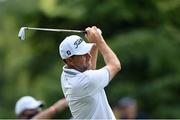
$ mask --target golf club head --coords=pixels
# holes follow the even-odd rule
[[[21,40],[25,40],[25,29],[27,29],[27,27],[21,27],[19,32],[18,36],[20,39]]]

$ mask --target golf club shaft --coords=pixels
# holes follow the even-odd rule
[[[36,28],[30,27],[26,27],[27,31],[29,28],[29,30],[33,30],[46,31],[59,32],[71,32],[82,33],[86,33],[86,31],[79,30],[75,30],[61,29],[57,29],[43,28]]]

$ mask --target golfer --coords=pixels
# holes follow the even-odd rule
[[[80,37],[76,35],[72,35],[64,39],[61,43],[59,47],[59,51],[61,57],[65,63],[65,66],[63,67],[63,71],[61,75],[61,84],[63,92],[70,108],[70,110],[74,119],[116,119],[109,105],[104,89],[119,71],[120,71],[121,67],[120,62],[117,57],[114,53],[106,43],[101,34],[98,30],[96,26],[86,28],[86,32],[85,36],[89,43],[87,43]],[[106,65],[100,69],[96,69],[96,65],[98,50],[99,50],[103,57]]]

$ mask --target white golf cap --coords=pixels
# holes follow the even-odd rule
[[[43,105],[42,101],[39,101],[34,98],[30,96],[25,96],[21,98],[16,102],[15,111],[16,115],[20,115],[24,110],[29,109],[34,109],[38,108]]]
[[[59,47],[59,49],[60,55],[62,59],[66,59],[74,55],[83,55],[89,53],[94,44],[92,43],[87,43],[80,37],[76,35],[73,35],[66,37],[61,43]]]

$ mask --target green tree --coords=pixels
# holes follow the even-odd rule
[[[180,90],[178,86],[180,85],[180,56],[178,52],[180,48],[180,15],[179,17],[180,4],[179,0],[98,0],[91,0],[87,1],[83,0],[25,0],[1,0],[0,3],[0,86],[0,118],[15,118],[14,111],[14,106],[17,99],[24,95],[31,95],[37,98],[44,100],[48,106],[55,102],[59,98],[64,97],[60,85],[60,74],[63,64],[60,59],[58,49],[59,44],[65,37],[71,33],[58,33],[34,31],[26,31],[26,41],[19,41],[17,35],[21,26],[56,28],[79,29],[84,29],[88,26],[95,25],[102,29],[104,37],[112,49],[114,50],[121,61],[122,66],[122,70],[115,78],[106,89],[110,102],[116,101],[122,97],[130,95],[135,97],[138,100],[140,109],[148,113],[151,118],[180,118],[178,111],[180,111],[179,99],[178,94]],[[58,115],[56,118],[70,118],[71,116],[69,109],[63,113]],[[102,56],[99,56],[98,63],[98,68],[104,65]]]

